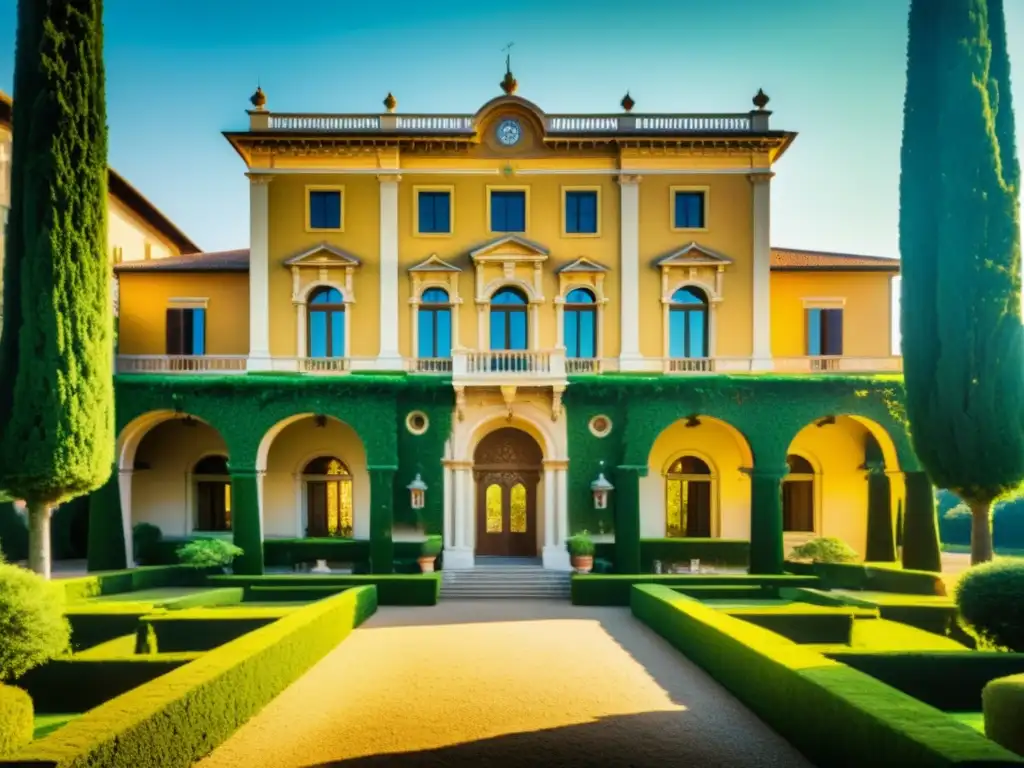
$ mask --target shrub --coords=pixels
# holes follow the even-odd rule
[[[859,558],[858,553],[840,539],[833,537],[819,537],[808,541],[792,550],[788,559],[806,562],[831,563],[843,563],[856,562]]]
[[[148,523],[138,523],[133,528],[133,549],[136,562],[143,565],[155,564],[156,548],[163,537],[163,533],[158,526]]]
[[[986,685],[982,695],[985,730],[986,736],[1001,745],[1020,754],[1024,754],[1024,673],[993,680]]]
[[[176,550],[181,563],[197,568],[228,567],[235,558],[243,555],[243,550],[230,542],[220,539],[199,539],[189,542]]]
[[[966,504],[961,503],[946,511],[940,518],[940,538],[945,543],[966,545],[970,544],[972,521],[972,514]]]
[[[442,537],[437,535],[427,536],[421,547],[421,557],[437,557],[440,553],[442,549]]]
[[[70,628],[63,614],[63,595],[59,589],[38,575],[18,566],[3,564],[0,568],[0,681],[11,679],[65,652],[69,644]]]
[[[32,701],[28,693],[21,689],[10,686],[0,685],[0,756],[11,754],[32,740],[34,727],[34,715]]]
[[[1015,561],[996,561],[972,568],[963,575],[956,588],[956,601],[964,628],[977,640],[979,648],[1006,650],[1024,653],[1024,563]]]
[[[592,557],[595,552],[595,545],[588,532],[585,530],[580,533],[569,537],[567,541],[570,553],[574,557]]]

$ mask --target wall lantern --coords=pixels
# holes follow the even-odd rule
[[[410,492],[411,508],[415,510],[423,509],[425,505],[425,493],[428,487],[422,479],[420,474],[417,473],[414,480],[406,487]]]
[[[609,492],[614,490],[614,486],[606,479],[603,473],[603,466],[604,462],[600,462],[601,470],[596,480],[591,483],[594,506],[595,510],[603,510],[607,508],[608,502]]]

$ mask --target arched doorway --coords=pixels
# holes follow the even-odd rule
[[[343,462],[332,456],[321,456],[309,462],[304,469],[303,474],[306,486],[307,516],[306,534],[310,537],[324,537],[339,536],[347,538],[352,537],[353,521],[352,498],[352,476]]]
[[[666,475],[666,538],[706,538],[712,536],[712,495],[711,491],[712,475],[710,468],[702,459],[691,455],[684,455],[673,462]]]
[[[533,438],[525,432],[512,427],[504,427],[490,433],[479,442],[474,454],[474,475],[477,488],[476,555],[534,557],[537,553],[537,532],[536,528],[537,488],[542,468],[542,451]]]

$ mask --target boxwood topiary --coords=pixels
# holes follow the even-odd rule
[[[1006,560],[991,562],[972,568],[963,575],[956,588],[956,601],[960,614],[960,620],[966,631],[977,640],[979,649],[994,649],[1024,652],[1024,562]]]
[[[27,692],[19,688],[11,686],[0,685],[0,757],[11,754],[32,740],[34,727],[34,717],[32,701]]]
[[[58,585],[51,584],[38,575],[16,565],[2,564],[0,568],[0,681],[13,679],[33,668],[65,652],[69,646],[70,628],[63,614],[63,593]]]
[[[142,522],[136,524],[133,528],[133,541],[134,555],[136,562],[142,565],[151,565],[156,564],[157,554],[157,547],[163,538],[162,530],[154,524]]]
[[[243,550],[230,542],[222,539],[196,539],[178,548],[177,554],[181,563],[187,565],[198,568],[213,568],[230,566],[235,558],[243,555]]]
[[[821,537],[812,539],[793,549],[787,559],[798,562],[835,563],[849,563],[858,561],[858,553],[842,540],[834,537]]]

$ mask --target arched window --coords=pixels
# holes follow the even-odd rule
[[[695,456],[683,456],[675,461],[669,469],[666,479],[666,537],[711,537],[711,470],[705,462]]]
[[[578,288],[570,291],[566,297],[564,309],[564,334],[567,356],[571,358],[595,358],[597,354],[596,302],[593,293],[586,289]]]
[[[304,469],[303,473],[306,486],[307,516],[307,525],[306,532],[308,537],[351,537],[353,528],[352,477],[346,465],[339,459],[329,456],[323,456],[310,461]]]
[[[216,455],[203,458],[193,466],[192,474],[195,485],[195,499],[196,517],[193,530],[205,532],[231,531],[231,484],[226,456]]]
[[[452,337],[450,300],[448,292],[440,288],[429,288],[422,292],[418,313],[418,358],[447,358],[451,356]]]
[[[815,491],[814,487],[815,479],[813,468],[808,460],[799,455],[791,454],[786,458],[790,473],[783,480],[783,531],[788,532],[814,532],[815,528],[814,501]]]
[[[337,289],[329,287],[320,287],[313,292],[308,301],[308,353],[310,358],[333,358],[345,356],[345,306],[342,293]]]
[[[669,357],[674,358],[708,358],[708,300],[703,291],[694,287],[682,287],[673,294],[669,310]]]
[[[516,288],[506,287],[497,291],[490,299],[490,337],[492,350],[528,350],[528,302],[524,293]]]

